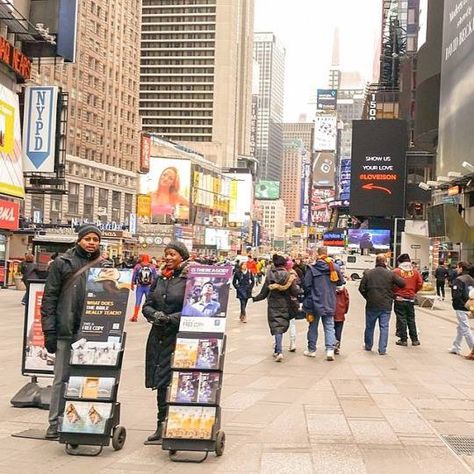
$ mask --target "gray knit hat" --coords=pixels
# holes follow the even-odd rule
[[[79,242],[82,238],[86,236],[87,234],[92,233],[96,234],[99,238],[100,241],[102,236],[100,229],[95,225],[86,223],[88,224],[86,224],[81,225],[78,229],[78,237],[77,241]]]
[[[165,251],[168,249],[173,249],[180,254],[184,261],[189,259],[189,252],[187,248],[184,243],[176,240],[171,242],[165,247]]]

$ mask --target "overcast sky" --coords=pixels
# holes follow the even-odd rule
[[[334,30],[337,24],[340,31],[340,62],[343,70],[351,71],[358,70],[369,82],[372,78],[374,52],[379,35],[381,16],[381,0],[255,0],[255,31],[269,31],[275,33],[286,50],[285,99],[285,121],[297,121],[301,113],[306,113],[309,121],[315,108],[310,102],[315,102],[316,88],[326,88],[328,80],[328,69],[330,65]]]

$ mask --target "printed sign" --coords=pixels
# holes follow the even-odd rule
[[[55,171],[56,129],[57,105],[58,97],[58,87],[54,86],[29,86],[25,88],[25,102],[23,128],[24,132],[23,139],[23,163],[25,172],[35,172],[52,173]]]
[[[319,115],[315,117],[314,142],[314,151],[336,151],[337,124],[337,120],[336,116],[330,115]]]
[[[148,173],[150,170],[150,166],[151,144],[151,138],[146,135],[141,135],[141,145],[140,160],[139,173]]]
[[[19,204],[16,202],[0,200],[0,229],[17,230],[19,227]]]
[[[317,109],[319,110],[332,111],[336,110],[337,102],[337,90],[333,89],[317,89]]]

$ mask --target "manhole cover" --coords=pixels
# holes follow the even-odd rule
[[[468,437],[447,435],[442,437],[447,444],[453,449],[455,453],[459,455],[470,456],[474,455],[474,437]]]

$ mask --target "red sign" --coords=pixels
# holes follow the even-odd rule
[[[139,173],[148,173],[150,169],[151,142],[151,138],[145,135],[141,135],[141,141],[140,160]]]
[[[0,200],[0,229],[18,230],[19,226],[19,204],[15,202],[11,201]]]
[[[18,77],[23,80],[28,80],[31,76],[31,60],[24,54],[20,50],[16,48],[12,45],[4,38],[0,36],[0,61],[4,63],[13,70]]]

